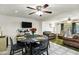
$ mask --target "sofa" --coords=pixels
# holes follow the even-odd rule
[[[63,43],[66,45],[73,46],[71,47],[79,48],[79,36],[75,35],[71,38],[64,37],[63,39]]]
[[[44,30],[43,35],[46,35],[49,39],[50,40],[55,39],[56,38],[56,34],[55,34],[50,31],[45,31]]]
[[[61,39],[65,38],[64,37],[64,35],[60,34],[58,34],[58,38]]]

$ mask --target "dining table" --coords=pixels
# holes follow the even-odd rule
[[[19,42],[24,43],[26,47],[25,48],[25,55],[27,52],[27,44],[29,44],[30,51],[30,55],[32,55],[32,43],[38,42],[40,45],[40,42],[48,38],[47,36],[43,35],[28,35],[30,36],[25,36],[24,40],[23,38],[17,38],[20,39]]]

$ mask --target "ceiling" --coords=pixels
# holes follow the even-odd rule
[[[22,17],[27,18],[38,19],[47,20],[62,14],[71,12],[76,11],[78,11],[79,13],[79,4],[51,4],[53,5],[49,4],[49,7],[46,8],[46,10],[49,10],[53,12],[52,14],[43,14],[43,16],[41,17],[37,15],[33,14],[34,15],[28,15],[29,13],[33,11],[33,10],[28,9],[25,7],[30,6],[31,6],[35,8],[35,6],[38,6],[34,4],[0,4],[0,13],[1,15],[5,15],[17,17]]]

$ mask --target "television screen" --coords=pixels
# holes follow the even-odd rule
[[[32,27],[32,23],[30,22],[22,22],[22,28],[31,28]]]

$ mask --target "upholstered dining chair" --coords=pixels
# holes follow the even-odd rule
[[[33,47],[32,50],[32,54],[35,55],[41,55],[45,53],[43,52],[47,52],[47,56],[48,54],[48,39],[41,41],[39,45],[37,47]]]
[[[22,52],[23,55],[23,49],[24,47],[17,44],[18,43],[14,44],[13,45],[13,41],[11,37],[10,36],[10,40],[11,46],[10,55],[14,55],[15,53]]]

